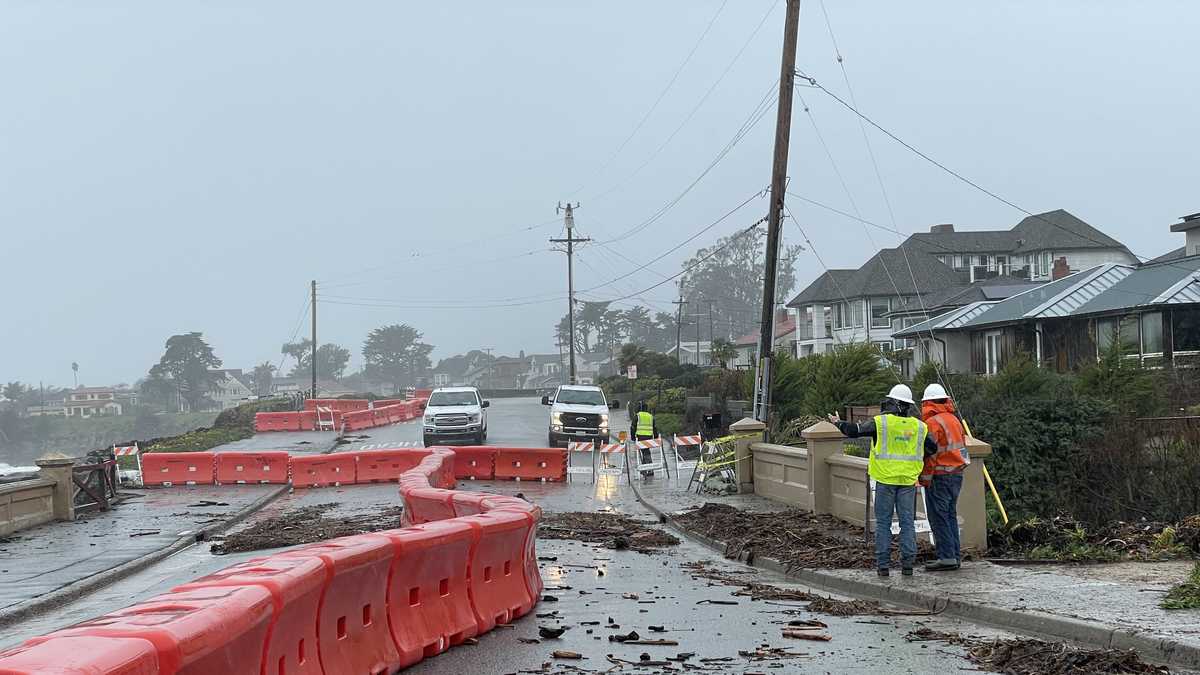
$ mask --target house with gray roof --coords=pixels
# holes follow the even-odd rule
[[[912,339],[895,339],[896,332],[950,310],[975,303],[999,301],[1075,271],[1107,263],[1137,265],[1137,260],[1123,244],[1062,209],[1026,217],[1008,230],[958,231],[953,224],[933,225],[928,232],[914,233],[897,248],[883,249],[856,270],[826,270],[788,303],[797,318],[796,354],[800,356],[826,351],[837,343],[870,342],[893,355],[895,363],[905,373],[914,367],[909,350],[916,344]]]
[[[978,301],[893,333],[896,339],[915,340],[914,358],[917,366],[930,359],[950,371],[993,375],[1018,353],[1029,354],[1043,367],[1066,373],[1092,363],[1110,350],[1117,350],[1121,357],[1148,366],[1200,366],[1200,254],[1135,265],[1109,262],[1070,274],[999,301]]]

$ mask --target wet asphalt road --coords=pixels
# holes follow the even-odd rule
[[[587,658],[566,664],[600,672],[614,666],[605,655],[636,662],[643,652],[656,659],[694,651],[693,664],[702,658],[731,659],[706,663],[707,672],[938,672],[971,668],[957,648],[937,643],[908,643],[904,634],[923,625],[977,635],[997,635],[995,631],[951,620],[926,617],[831,617],[806,614],[796,603],[768,604],[730,595],[733,589],[690,576],[680,565],[708,560],[720,569],[752,575],[758,581],[791,587],[784,578],[723,560],[706,548],[686,542],[661,554],[647,555],[572,541],[539,540],[538,549],[543,572],[548,594],[560,600],[538,604],[534,613],[556,612],[555,616],[539,619],[532,614],[480,638],[479,645],[459,647],[407,670],[422,675],[539,672],[554,650],[578,651]],[[0,647],[142,600],[186,581],[263,552],[214,557],[203,544],[186,550],[98,592],[7,630],[0,640]],[[588,476],[569,484],[551,483],[463,482],[461,488],[500,493],[522,492],[549,512],[615,510],[652,521],[652,517],[635,499],[624,477],[599,477],[595,485]],[[489,442],[496,445],[543,445],[547,411],[536,399],[510,399],[493,402]],[[377,509],[396,502],[396,487],[393,483],[318,490],[300,490],[276,502],[251,520],[261,519],[295,506],[336,501],[340,513]],[[779,622],[795,618],[815,618],[827,622],[832,641],[822,643],[782,639]],[[381,443],[420,442],[420,425],[409,423],[367,431],[368,438],[337,448],[343,450]],[[752,650],[764,644],[804,654],[778,661],[751,662],[737,654],[739,650]],[[677,640],[679,646],[628,646],[607,641],[608,635],[634,630],[644,637]],[[526,645],[520,638],[536,638],[538,625],[570,627],[561,639]],[[696,604],[706,600],[736,601],[736,605]],[[649,625],[662,625],[666,633],[650,633]]]

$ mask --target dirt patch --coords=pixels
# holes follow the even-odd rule
[[[565,513],[545,513],[538,527],[538,537],[543,539],[574,540],[589,543],[596,543],[615,550],[633,550],[643,553],[653,553],[670,546],[674,546],[680,543],[678,538],[652,525],[657,524],[638,520],[620,514],[605,512],[569,512]]]
[[[210,547],[210,551],[215,555],[277,548],[312,543],[346,536],[397,528],[401,527],[400,516],[403,508],[394,506],[381,506],[378,512],[352,515],[338,518],[327,518],[324,514],[338,506],[335,502],[298,508],[277,516],[260,521],[241,531],[228,535]]]
[[[870,569],[875,567],[874,546],[863,541],[863,530],[826,515],[816,515],[796,509],[769,513],[747,512],[726,504],[706,503],[702,507],[674,517],[680,525],[726,545],[725,557],[744,559],[751,563],[754,556],[765,556],[783,563],[788,570],[803,569]],[[918,562],[935,557],[927,542],[918,539]]]
[[[1022,638],[986,640],[921,628],[907,634],[905,639],[911,642],[937,641],[964,646],[967,651],[966,658],[983,669],[1010,675],[1095,675],[1106,674],[1129,675],[1169,673],[1169,668],[1144,663],[1134,650],[1076,648],[1064,643]]]

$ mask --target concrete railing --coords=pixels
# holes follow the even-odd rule
[[[819,514],[828,514],[858,526],[868,526],[874,519],[869,510],[867,459],[845,455],[843,451],[845,436],[832,424],[821,422],[802,431],[807,448],[796,448],[755,441],[752,436],[738,441],[736,455],[739,460],[739,483],[743,492],[751,492]],[[992,454],[990,444],[968,437],[968,449],[972,462],[966,469],[958,509],[962,545],[965,549],[982,552],[987,550],[985,495],[982,460]],[[746,419],[731,426],[738,434],[753,434],[764,429],[762,422]],[[924,504],[918,499],[917,518],[925,518]]]
[[[55,520],[74,520],[74,487],[72,479],[73,460],[62,455],[38,459],[39,477],[0,486],[0,537]]]

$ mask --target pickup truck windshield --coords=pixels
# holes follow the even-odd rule
[[[555,402],[565,404],[573,404],[596,405],[602,406],[606,405],[604,397],[602,392],[598,390],[583,390],[561,389]]]
[[[450,406],[477,405],[479,402],[475,392],[469,391],[462,391],[458,392],[436,392],[432,393],[426,406],[432,407],[437,406]]]

